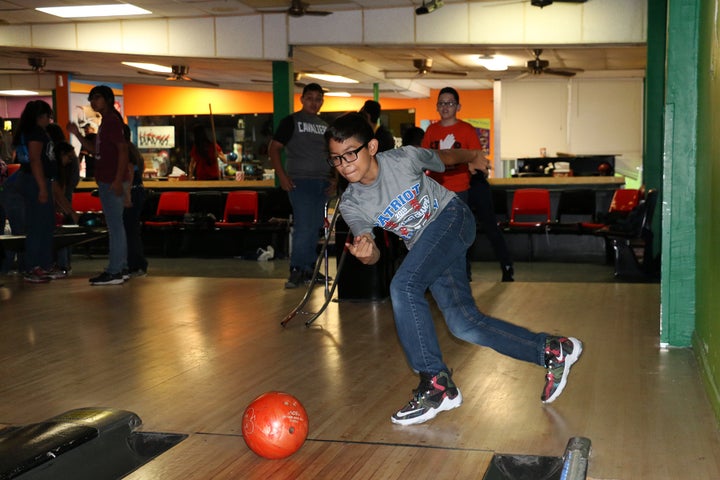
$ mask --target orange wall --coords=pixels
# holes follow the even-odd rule
[[[127,84],[123,86],[124,104],[124,112],[126,116],[143,116],[208,114],[211,104],[213,114],[272,113],[273,98],[271,93],[185,87]],[[468,90],[459,92],[461,107],[458,118],[487,119],[493,120],[493,90]],[[432,90],[428,99],[417,99],[379,98],[382,108],[386,110],[414,109],[417,125],[422,120],[438,120],[435,104],[439,90]],[[322,111],[333,112],[358,111],[369,97],[326,97]],[[302,107],[297,93],[293,104],[296,111]]]

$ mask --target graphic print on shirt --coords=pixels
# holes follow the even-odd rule
[[[420,183],[417,183],[394,197],[393,199],[378,216],[376,222],[376,226],[389,230],[397,234],[402,238],[406,240],[412,238],[415,233],[423,228],[430,218],[431,211],[438,208],[438,203],[436,199],[431,199],[429,195],[425,195],[419,198],[418,197]]]
[[[324,134],[328,126],[324,125],[318,124],[301,121],[297,121],[297,131],[300,133],[311,133],[320,135],[324,135]]]

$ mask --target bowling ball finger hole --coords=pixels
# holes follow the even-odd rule
[[[289,433],[292,434],[296,433],[295,432],[295,428],[294,427],[290,427],[289,429]]]

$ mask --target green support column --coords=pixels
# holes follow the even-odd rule
[[[285,117],[293,112],[294,75],[292,62],[283,61],[274,61],[272,65],[273,79],[273,131],[276,131],[280,121]],[[283,166],[285,161],[285,155],[283,151],[282,158]],[[276,176],[276,186],[279,186],[279,180]]]
[[[696,293],[695,288],[696,264],[696,204],[697,130],[698,108],[698,60],[699,0],[669,0],[667,28],[666,92],[665,101],[663,186],[662,223],[661,329],[661,342],[674,346],[689,346],[695,326]]]

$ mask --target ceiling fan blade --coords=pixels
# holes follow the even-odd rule
[[[312,16],[326,16],[331,14],[334,12],[326,11],[305,10],[303,14],[303,15]]]
[[[577,72],[572,70],[568,70],[547,68],[543,70],[543,73],[553,75],[563,76],[570,77],[575,76]]]
[[[187,80],[191,82],[198,83],[206,85],[215,87],[219,87],[219,84],[217,83],[212,82],[203,80],[196,79],[188,77],[185,77],[184,80]]]
[[[436,74],[439,75],[462,76],[467,76],[469,72],[459,71],[454,71],[434,70],[430,70],[425,74],[430,75]]]
[[[137,70],[136,73],[144,75],[153,76],[168,79],[167,75],[162,73],[156,73],[145,71]]]

